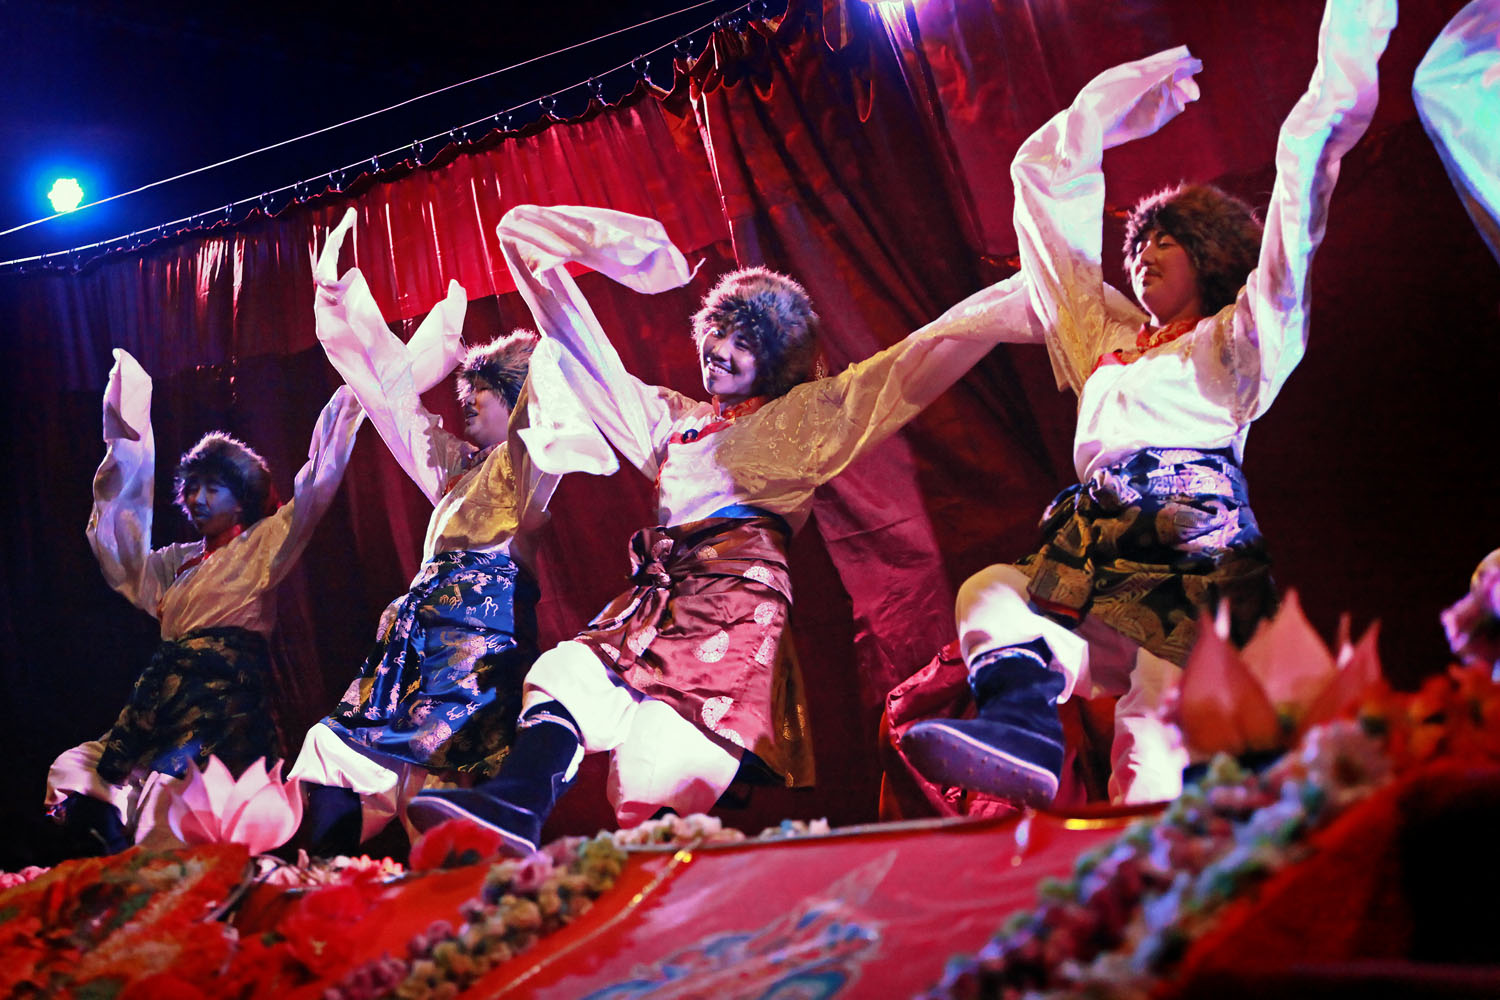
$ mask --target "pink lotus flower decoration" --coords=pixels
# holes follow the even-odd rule
[[[167,808],[167,826],[185,845],[232,842],[246,846],[255,855],[285,844],[301,824],[303,807],[298,780],[282,781],[280,761],[268,772],[263,758],[254,761],[237,780],[217,757],[211,756],[203,770],[190,763],[182,783],[169,792],[172,797]]]
[[[1178,720],[1187,748],[1196,754],[1228,753],[1234,755],[1287,748],[1311,727],[1354,712],[1368,688],[1382,675],[1376,645],[1379,623],[1371,624],[1357,644],[1349,643],[1347,617],[1340,624],[1339,652],[1336,657],[1314,631],[1303,612],[1295,591],[1289,591],[1277,613],[1263,624],[1240,652],[1227,640],[1228,624],[1224,608],[1216,621],[1205,615],[1197,642],[1184,669],[1178,703]]]

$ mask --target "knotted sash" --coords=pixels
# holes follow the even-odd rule
[[[1030,577],[1029,592],[1036,606],[1067,625],[1075,625],[1086,616],[1095,617],[1153,653],[1181,666],[1196,640],[1199,612],[1228,601],[1234,639],[1244,643],[1260,619],[1274,610],[1276,600],[1264,541],[1251,509],[1243,473],[1228,453],[1182,448],[1148,448],[1123,462],[1097,471],[1088,481],[1061,492],[1042,516],[1042,548],[1019,566]]]
[[[577,638],[589,646],[635,690],[662,701],[713,738],[750,751],[789,784],[808,784],[812,778],[811,744],[803,682],[785,630],[792,594],[785,553],[790,533],[781,518],[747,509],[748,517],[717,516],[670,527],[647,527],[635,533],[630,542],[632,585],[603,610]]]
[[[257,758],[275,759],[281,756],[269,698],[270,653],[265,636],[241,627],[222,626],[192,630],[174,640],[163,641],[136,681],[128,701],[103,739],[104,750],[96,767],[101,779],[119,785],[137,768],[182,777],[190,761],[202,765],[210,755],[216,756],[237,775]]]
[[[422,567],[409,592],[393,602],[382,615],[377,643],[336,709],[323,722],[350,742],[435,771],[455,771],[488,776],[498,769],[513,742],[525,674],[536,657],[535,607],[539,593],[534,581],[503,553],[461,550],[438,553]]]

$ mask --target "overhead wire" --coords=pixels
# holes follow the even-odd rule
[[[58,212],[0,231],[0,238],[66,215],[70,215],[287,146],[361,122],[438,95],[463,87],[715,4],[723,0],[701,0],[695,4],[476,76],[310,132],[90,202],[65,212]],[[723,18],[754,5],[753,1],[727,12],[673,40],[606,71],[539,97],[535,97],[474,121],[354,162],[326,173],[327,177],[400,152],[486,121],[495,120],[533,104],[545,101],[639,62],[718,22]],[[162,231],[221,212],[232,213],[233,209],[313,182],[326,175],[320,175],[227,204],[223,209],[214,209],[83,246],[0,262],[1,267],[72,254],[133,239],[143,234]]]

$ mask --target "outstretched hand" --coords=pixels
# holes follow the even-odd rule
[[[115,362],[110,372],[103,401],[103,436],[105,441],[120,440],[139,441],[143,430],[149,423],[152,385],[150,377],[132,355],[123,349],[117,348],[113,350]]]
[[[467,307],[467,291],[455,280],[450,280],[446,296],[430,312],[407,343],[407,349],[414,387],[418,394],[424,393],[442,381],[462,358],[465,350],[462,338],[462,330]]]
[[[319,289],[320,294],[341,292],[344,286],[340,282],[338,267],[339,257],[344,240],[355,224],[357,214],[355,209],[351,207],[346,212],[340,222],[329,234],[323,248],[313,268],[313,278]]]
[[[1073,103],[1093,112],[1102,126],[1104,148],[1108,149],[1154,133],[1201,95],[1194,76],[1202,70],[1202,62],[1191,55],[1184,45],[1139,60],[1121,65],[1097,75],[1080,93]]]

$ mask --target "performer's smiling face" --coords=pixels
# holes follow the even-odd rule
[[[476,378],[471,384],[468,380],[460,379],[459,399],[465,422],[465,433],[469,440],[480,448],[485,448],[505,441],[511,412],[510,406],[502,393]]]
[[[758,375],[757,360],[749,341],[743,334],[729,334],[717,328],[710,328],[702,337],[699,345],[703,384],[706,391],[728,404],[738,403],[753,395]]]
[[[240,503],[228,486],[215,476],[191,474],[184,479],[181,494],[183,502],[195,529],[206,538],[211,538],[232,528],[240,522],[243,513]]]
[[[1203,317],[1197,270],[1185,249],[1176,238],[1160,230],[1153,230],[1127,262],[1134,293],[1158,327],[1179,320],[1195,320]]]

